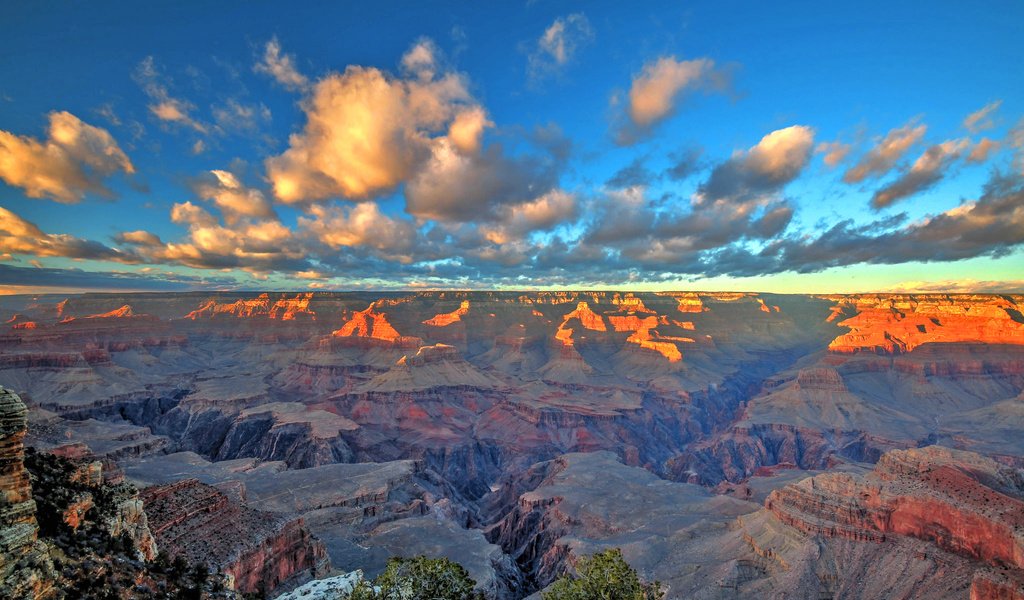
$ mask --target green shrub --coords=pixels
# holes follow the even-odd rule
[[[619,548],[612,548],[580,560],[577,568],[578,576],[563,575],[542,594],[543,600],[661,600],[666,595],[659,582],[648,583],[641,580],[635,570],[624,559]]]
[[[431,559],[423,556],[412,558],[402,558],[394,557],[389,559],[386,569],[371,583],[362,581],[350,595],[350,600],[482,600],[482,594],[474,591],[475,583],[466,570],[460,565],[446,558]]]

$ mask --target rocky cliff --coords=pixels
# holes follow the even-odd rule
[[[284,583],[297,579],[301,580],[322,575],[330,568],[324,545],[311,535],[302,520],[256,510],[234,501],[215,488],[192,478],[172,484],[147,488],[141,493],[154,534],[162,549],[172,556],[182,556],[191,563],[202,562],[231,576],[235,589],[244,592],[268,593]]]
[[[863,476],[846,473],[828,473],[812,477],[772,492],[765,501],[765,507],[783,522],[810,534],[870,542],[882,542],[893,536],[908,536],[928,541],[947,551],[981,561],[1009,573],[1010,579],[1024,585],[1024,473],[976,454],[932,446],[926,448],[889,452],[879,460],[873,471]],[[988,584],[982,582],[976,595],[990,595]]]
[[[7,598],[43,598],[53,595],[54,573],[46,546],[38,541],[38,526],[35,515],[36,509],[32,494],[29,474],[24,464],[24,447],[23,442],[27,425],[27,409],[18,396],[10,391],[0,387],[0,596]]]

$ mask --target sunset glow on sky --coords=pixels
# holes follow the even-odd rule
[[[508,3],[214,3],[8,3],[0,9],[0,293],[223,289],[589,288],[750,290],[776,292],[941,291],[1024,291],[1024,4],[1009,1],[975,5],[949,2],[749,3],[717,2],[537,2]]]

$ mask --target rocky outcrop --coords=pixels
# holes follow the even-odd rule
[[[352,590],[364,579],[362,570],[357,570],[352,572],[309,582],[281,595],[277,596],[277,600],[348,600]]]
[[[272,301],[269,294],[264,293],[253,299],[238,299],[233,302],[227,302],[221,303],[214,299],[207,300],[198,307],[185,315],[185,319],[194,320],[216,318],[261,318],[284,321],[292,321],[302,319],[316,320],[316,312],[310,306],[313,297],[313,293],[302,293],[290,298],[281,297]]]
[[[354,312],[349,320],[331,334],[337,340],[344,340],[356,345],[374,346],[378,345],[407,348],[420,346],[422,342],[421,338],[400,335],[388,320],[386,313],[377,311],[376,303],[371,303],[367,308],[361,311]]]
[[[422,346],[414,353],[407,354],[398,360],[394,366],[387,371],[377,376],[359,388],[359,392],[413,392],[445,387],[458,388],[488,389],[502,386],[501,382],[494,377],[483,372],[465,360],[456,347],[441,343],[430,346]]]
[[[173,484],[146,488],[142,493],[151,527],[162,549],[172,556],[182,556],[191,563],[204,563],[231,576],[237,591],[268,593],[285,582],[323,574],[330,568],[324,545],[309,533],[302,519],[259,511],[233,501],[217,489],[192,478]]]
[[[38,541],[38,526],[35,514],[36,510],[29,475],[24,463],[24,447],[23,442],[27,425],[27,409],[18,396],[8,390],[0,388],[0,598],[38,598],[50,596],[53,591],[53,567],[44,544]]]
[[[459,308],[449,313],[444,313],[438,314],[427,320],[423,321],[423,324],[435,327],[446,327],[454,323],[461,321],[461,318],[469,312],[470,308],[470,300],[463,300]]]
[[[909,536],[929,541],[948,551],[999,566],[1024,570],[1024,474],[976,454],[934,447],[889,452],[880,459],[873,472],[862,477],[845,473],[825,473],[778,490],[768,496],[764,505],[782,521],[810,534],[879,542],[893,535]]]
[[[220,461],[246,457],[252,457],[272,461],[281,460],[293,468],[305,468],[339,462],[350,462],[354,455],[341,434],[357,429],[358,425],[349,419],[323,410],[312,410],[301,404],[280,402],[243,409],[233,420],[214,456]]]
[[[850,332],[839,336],[829,344],[829,351],[840,353],[871,352],[882,354],[907,353],[926,343],[973,343],[1024,345],[1024,323],[1017,319],[1024,305],[1011,297],[975,296],[941,296],[870,296],[854,298],[846,301],[855,304],[857,315],[840,322],[840,326],[851,328]]]

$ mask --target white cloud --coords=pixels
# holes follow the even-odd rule
[[[276,218],[270,203],[259,190],[248,188],[241,184],[233,173],[221,170],[212,170],[213,179],[199,182],[196,186],[196,192],[200,197],[214,202],[220,209],[228,223],[233,223],[244,217],[269,218]]]
[[[130,174],[136,171],[130,160],[107,130],[86,124],[69,112],[54,112],[49,115],[48,138],[42,141],[0,130],[0,179],[13,186],[22,188],[28,197],[41,198],[47,197],[63,203],[73,203],[81,200],[87,192],[109,195],[109,190],[101,183],[102,179],[119,171]]]
[[[310,95],[302,104],[308,121],[302,131],[291,136],[289,149],[282,155],[268,159],[265,165],[276,197],[285,203],[300,203],[338,196],[358,200],[370,198],[408,180],[431,158],[433,145],[441,138],[456,117],[475,106],[463,78],[456,73],[432,74],[421,51],[425,42],[419,42],[402,61],[415,70],[411,78],[397,78],[375,68],[350,66],[342,74],[331,74],[315,84]],[[478,132],[468,126],[461,143],[471,147]]]
[[[681,61],[672,56],[665,56],[645,65],[641,73],[634,77],[628,96],[629,100],[628,113],[633,123],[642,128],[647,128],[667,117],[674,111],[678,95],[687,88],[697,86],[714,67],[714,62],[708,59],[685,60]]]
[[[393,258],[406,262],[411,262],[413,258],[410,253],[417,239],[416,226],[409,220],[393,218],[382,213],[375,202],[362,202],[349,206],[311,207],[310,214],[315,218],[299,217],[299,226],[312,234],[322,243],[334,249],[345,247],[369,247],[383,252]]]

